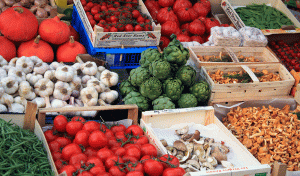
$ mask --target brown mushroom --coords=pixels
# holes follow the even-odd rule
[[[176,140],[173,145],[174,148],[176,149],[184,152],[187,151],[187,148],[185,144],[180,140]]]

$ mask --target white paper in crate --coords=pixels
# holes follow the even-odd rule
[[[242,45],[244,46],[248,46],[265,47],[267,45],[268,41],[266,37],[264,35],[260,29],[252,27],[244,26],[246,27],[241,28],[239,31],[242,36]]]
[[[231,27],[220,27],[216,26],[212,28],[211,29],[211,35],[212,37],[211,41],[213,41],[214,45],[217,46],[223,46],[224,44],[224,40],[225,40],[229,43],[229,41],[233,41],[230,44],[236,46],[240,46],[242,41],[242,37],[241,35],[235,28]]]

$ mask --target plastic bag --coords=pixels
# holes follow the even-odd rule
[[[266,37],[264,35],[261,30],[257,28],[251,27],[246,26],[246,27],[241,28],[239,31],[243,38],[242,42],[242,46],[251,47],[265,47],[267,45],[268,41]]]
[[[216,27],[211,28],[211,34],[212,38],[211,40],[214,44],[216,46],[240,46],[242,41],[242,37],[240,33],[235,29],[232,27],[220,27],[216,26]]]

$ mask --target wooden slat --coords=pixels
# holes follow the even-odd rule
[[[274,166],[272,171],[271,176],[285,176],[286,174],[287,169],[287,165],[283,163],[279,163],[278,161],[275,161]]]
[[[24,119],[24,123],[23,127],[24,129],[28,129],[32,131],[34,131],[35,125],[36,116],[37,108],[37,104],[33,103],[28,101],[27,103],[25,116]]]

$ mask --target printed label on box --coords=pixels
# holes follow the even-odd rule
[[[227,0],[224,0],[221,5],[225,12],[234,24],[238,30],[241,28],[245,26],[245,25],[241,20],[239,16],[237,14],[233,8],[229,3]]]

